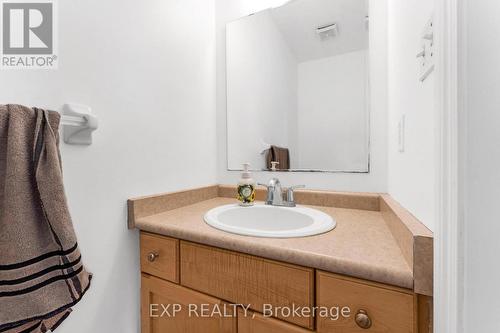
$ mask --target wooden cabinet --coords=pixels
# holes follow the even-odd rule
[[[287,323],[283,321],[263,316],[263,315],[256,312],[250,311],[243,311],[241,308],[238,312],[238,333],[313,333],[312,331]]]
[[[317,332],[353,333],[362,332],[385,333],[389,332],[400,333],[416,333],[417,320],[416,316],[417,306],[417,299],[416,295],[406,290],[379,284],[371,283],[333,274],[317,271],[316,297],[318,306],[327,308],[344,307],[349,307],[349,316],[335,316],[336,320],[331,316],[317,316]]]
[[[141,333],[236,333],[236,315],[231,306],[220,300],[149,275],[143,274],[141,280]]]
[[[142,232],[140,236],[140,255],[141,271],[173,282],[179,282],[179,252],[179,240],[171,238]]]
[[[147,233],[141,233],[141,303],[141,321],[142,333],[187,333],[208,332],[227,333],[231,332],[248,333],[305,333],[310,332],[327,333],[432,333],[432,298],[418,295],[409,290],[339,275],[213,247]],[[270,305],[272,309],[295,308],[314,309],[314,315],[284,315],[282,311],[263,315],[264,307]],[[251,308],[247,312],[243,311],[243,306]],[[321,308],[331,311],[325,315]],[[349,308],[348,313],[342,312],[344,308]]]
[[[187,242],[181,241],[180,249],[181,284],[186,286],[229,301],[234,303],[249,304],[253,310],[263,312],[265,303],[275,308],[280,307],[312,307],[314,299],[314,270],[298,266],[260,258],[239,253]],[[283,316],[277,312],[277,317],[304,327],[313,329],[315,319],[311,317]]]

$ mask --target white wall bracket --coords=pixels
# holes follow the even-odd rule
[[[434,43],[434,28],[433,19],[431,18],[427,23],[422,33],[421,42],[421,51],[416,55],[420,60],[420,81],[424,82],[427,78],[434,70],[435,66],[435,62],[434,60],[435,56]]]
[[[62,110],[61,122],[63,129],[63,139],[65,143],[77,145],[88,145],[92,144],[92,132],[98,128],[98,120],[96,116],[92,114],[90,106],[88,106],[77,104],[64,104]]]

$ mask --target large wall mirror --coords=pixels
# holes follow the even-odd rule
[[[229,23],[226,28],[227,112],[227,132],[228,170],[240,170],[242,163],[249,162],[253,170],[269,170],[274,166],[281,171],[369,172],[369,47],[368,0],[292,0],[282,6],[262,11]]]

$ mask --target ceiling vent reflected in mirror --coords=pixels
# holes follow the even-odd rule
[[[334,37],[338,35],[338,26],[335,22],[331,24],[326,25],[316,28],[316,33],[320,36],[321,40],[326,40]]]

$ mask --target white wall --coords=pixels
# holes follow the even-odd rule
[[[432,15],[435,0],[389,0],[388,5],[389,57],[389,76],[388,161],[388,189],[390,194],[406,208],[431,229],[434,229],[435,219],[437,153],[436,152],[436,130],[438,114],[435,108],[434,77],[433,73],[424,83],[419,82],[420,72],[416,55],[420,50],[421,35],[425,25]],[[402,115],[405,115],[405,150],[402,154],[398,149],[398,123]]]
[[[230,23],[227,28],[227,79],[229,90],[227,101],[227,108],[232,111],[228,114],[228,149],[230,158],[228,164],[230,169],[237,170],[242,168],[242,163],[250,162],[252,169],[258,170],[267,169],[265,155],[260,153],[270,145],[290,147],[290,133],[296,133],[291,128],[290,120],[297,115],[297,61],[274,22],[269,11],[263,11],[248,18]]]
[[[367,50],[363,50],[336,55],[331,57],[303,62],[298,65],[298,95],[297,148],[295,152],[298,156],[292,168],[349,171],[367,171],[369,154],[368,147],[369,140],[368,133],[369,104],[367,100],[369,96],[367,91],[368,85]]]
[[[463,84],[462,99],[466,104],[460,119],[461,125],[460,137],[465,144],[461,149],[465,165],[465,174],[461,186],[465,215],[465,220],[463,233],[465,240],[465,306],[463,310],[466,333],[481,333],[500,332],[500,323],[498,319],[500,311],[499,283],[500,279],[499,246],[500,225],[498,212],[500,193],[500,114],[499,110],[500,100],[499,90],[500,86],[500,46],[497,39],[500,34],[500,26],[497,15],[500,11],[500,2],[483,0],[461,0],[465,17],[459,17],[459,27],[463,27],[461,39],[463,50],[467,54],[461,54],[462,70],[459,77]]]
[[[94,145],[87,147],[61,145],[66,189],[84,261],[89,270],[95,274],[91,288],[69,317],[57,331],[61,333],[118,332],[139,332],[139,287],[138,232],[126,229],[126,200],[130,197],[216,183],[215,103],[214,14],[213,0],[151,0],[147,2],[128,0],[74,0],[59,2],[59,71],[2,71],[0,75],[0,103],[19,103],[56,109],[66,102],[77,102],[90,105],[100,120],[100,128],[95,134]]]
[[[284,184],[306,184],[309,188],[328,189],[351,191],[375,191],[386,192],[387,174],[387,123],[387,59],[386,0],[372,0],[370,4],[370,72],[371,88],[370,133],[371,155],[370,164],[371,170],[369,174],[329,173],[279,173],[278,175]],[[225,25],[229,22],[244,16],[267,8],[283,1],[261,0],[216,0],[217,89],[217,110],[218,182],[223,183],[236,183],[240,173],[227,171],[226,130],[226,82],[225,31]],[[267,172],[260,172],[255,174],[255,178],[261,182],[265,182],[275,174]]]

